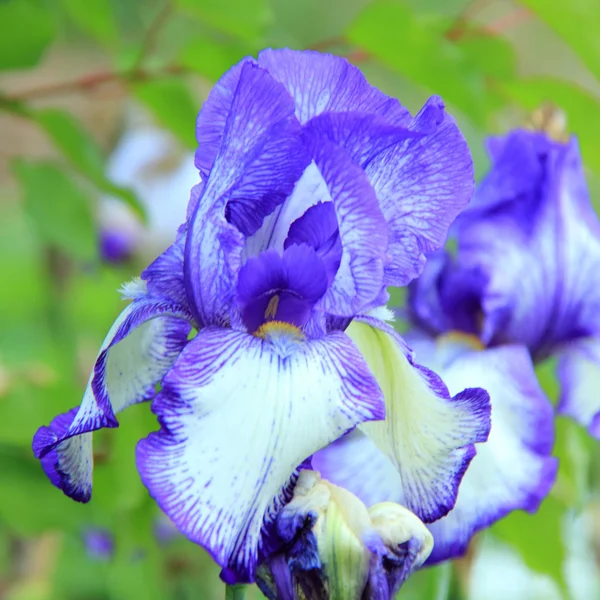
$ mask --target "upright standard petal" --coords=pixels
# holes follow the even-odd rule
[[[118,422],[115,415],[132,404],[148,400],[155,395],[154,387],[170,368],[186,343],[191,317],[185,309],[167,302],[161,302],[146,298],[135,300],[121,314],[109,332],[101,348],[80,407],[54,419],[49,427],[43,426],[36,433],[33,442],[33,450],[36,457],[42,460],[42,465],[51,482],[76,501],[87,502],[91,498],[93,461],[92,446],[92,432],[105,427],[118,427]]]
[[[198,321],[207,324],[222,324],[227,321],[233,300],[236,274],[240,266],[244,237],[257,230],[265,216],[288,197],[309,161],[304,153],[292,100],[283,87],[269,76],[267,72],[251,63],[245,63],[242,67],[239,79],[226,121],[223,135],[215,161],[189,223],[186,241],[184,268],[186,287],[193,312]]]
[[[600,365],[600,338],[585,338],[566,344],[558,354],[559,359],[557,371],[561,386],[561,395],[557,409],[559,413],[569,416],[577,422],[588,429],[589,433],[596,438],[600,440]]]
[[[300,218],[291,223],[287,237],[284,243],[284,250],[294,244],[306,244],[313,248],[325,265],[329,284],[332,282],[340,266],[342,255],[342,246],[339,229],[334,206],[332,202],[321,202],[309,208]]]
[[[415,363],[412,353],[394,331],[386,325],[370,318],[369,322],[354,321],[346,331],[362,353],[380,385],[386,400],[386,421],[361,425],[361,429],[393,463],[401,477],[404,504],[424,522],[432,522],[447,514],[455,504],[459,484],[475,452],[475,443],[485,441],[490,431],[490,412],[489,397],[485,389],[469,388],[451,397],[445,385],[435,373]]]
[[[241,580],[252,580],[262,545],[262,532],[288,497],[287,493],[297,466],[307,457],[359,423],[384,417],[384,407],[381,392],[358,351],[342,332],[316,340],[305,340],[298,331],[292,336],[289,326],[278,328],[275,322],[262,339],[232,330],[209,328],[202,330],[188,345],[164,381],[164,387],[152,406],[163,428],[138,444],[137,461],[142,479],[161,507],[187,537],[205,547],[225,570],[227,578],[233,572]]]
[[[425,254],[441,247],[445,242],[449,226],[470,200],[474,189],[473,166],[468,146],[452,117],[445,112],[442,99],[432,96],[410,124],[410,129],[423,135],[392,146],[381,152],[364,165],[364,169],[378,197],[381,209],[388,224],[390,257],[386,269],[386,281],[388,285],[403,286],[419,275],[425,264]]]
[[[434,550],[428,562],[435,563],[464,554],[473,535],[518,508],[534,513],[553,485],[557,468],[557,460],[551,456],[554,440],[554,416],[552,406],[540,388],[527,349],[522,346],[505,346],[484,350],[466,350],[466,346],[449,338],[438,341],[436,354],[428,357],[425,363],[437,367],[451,391],[461,390],[465,384],[482,386],[490,393],[492,412],[492,425],[488,440],[476,445],[477,451],[462,481],[455,506],[445,517],[428,526],[434,537]]]
[[[378,115],[392,125],[402,125],[410,121],[410,113],[394,98],[390,98],[368,83],[361,71],[342,57],[310,51],[299,52],[287,49],[274,50],[268,49],[259,53],[258,64],[267,70],[278,81],[284,85],[295,101],[297,118],[303,123],[324,112],[341,112],[354,111]]]
[[[597,334],[600,330],[597,316],[600,309],[600,283],[598,265],[600,261],[600,226],[589,201],[576,140],[572,140],[567,144],[552,141],[543,134],[518,131],[511,133],[498,152],[493,168],[478,190],[472,205],[460,218],[458,228],[459,260],[464,266],[480,268],[490,278],[482,302],[485,315],[484,341],[494,343],[521,343],[526,344],[537,361],[551,354],[561,343],[579,337]]]
[[[204,103],[199,113],[196,126],[196,138],[199,145],[195,155],[195,164],[204,177],[208,176],[219,151],[227,120],[244,65],[256,63],[253,58],[245,58],[233,67],[222,76],[213,87],[208,97]]]
[[[308,143],[312,156],[328,187],[336,214],[342,245],[341,263],[328,291],[322,301],[322,309],[334,315],[343,316],[352,316],[366,310],[384,287],[383,272],[388,242],[385,222],[373,190],[363,171],[353,163],[345,151],[329,142],[313,136]]]

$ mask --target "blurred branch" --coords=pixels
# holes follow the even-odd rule
[[[445,37],[451,41],[457,41],[464,37],[467,33],[481,33],[489,35],[498,35],[511,28],[530,19],[533,14],[527,7],[520,7],[506,14],[501,18],[487,25],[473,27],[470,20],[489,2],[475,2],[470,5],[459,15],[450,29],[446,32]]]
[[[179,65],[170,65],[154,70],[147,70],[143,68],[143,63],[153,53],[158,36],[167,22],[173,11],[173,0],[168,0],[159,11],[146,32],[142,40],[139,52],[130,68],[122,71],[103,71],[86,75],[72,81],[53,83],[28,90],[3,98],[4,103],[16,103],[59,94],[86,93],[100,86],[117,81],[128,82],[134,82],[160,78],[169,75],[177,75],[190,71]]]
[[[89,74],[74,80],[54,83],[29,89],[10,96],[5,99],[6,102],[16,102],[36,99],[59,94],[86,93],[102,85],[118,81],[141,81],[159,78],[170,75],[178,75],[190,72],[187,68],[177,65],[168,65],[160,69],[150,70],[138,69],[119,72],[113,71],[105,71]]]

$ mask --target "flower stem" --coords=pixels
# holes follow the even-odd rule
[[[226,585],[226,589],[225,600],[246,600],[246,593],[247,585],[242,585],[238,584],[236,585]]]

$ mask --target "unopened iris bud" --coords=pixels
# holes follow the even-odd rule
[[[277,519],[277,534],[282,547],[259,568],[258,583],[264,594],[271,600],[382,600],[392,598],[409,575],[427,559],[433,547],[432,536],[420,520],[412,513],[400,505],[389,503],[377,504],[369,509],[353,494],[320,478],[318,472],[302,471],[294,491],[294,497],[282,510]]]

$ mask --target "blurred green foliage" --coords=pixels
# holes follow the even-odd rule
[[[118,268],[101,263],[98,253],[97,200],[102,193],[117,197],[143,217],[143,205],[133,192],[106,177],[106,161],[112,143],[100,143],[64,98],[100,98],[103,86],[117,82],[186,148],[194,148],[194,118],[211,84],[234,62],[267,46],[310,48],[343,54],[362,68],[375,85],[397,96],[414,112],[432,92],[442,95],[470,141],[478,175],[488,166],[481,145],[485,135],[521,125],[529,112],[548,101],[565,111],[571,130],[578,135],[591,182],[600,179],[600,44],[600,10],[596,0],[528,0],[490,3],[485,0],[294,0],[3,0],[0,4],[0,105],[3,120],[38,128],[54,150],[41,160],[34,147],[13,151],[9,137],[1,153],[10,165],[0,197],[0,488],[0,597],[14,600],[172,598],[222,598],[217,569],[203,551],[180,537],[163,546],[153,533],[159,513],[136,476],[133,452],[136,441],[157,426],[147,406],[136,406],[122,415],[119,431],[101,431],[96,437],[95,497],[87,507],[68,500],[48,483],[29,447],[36,428],[78,403],[97,347],[121,306],[116,287],[140,271],[150,257],[139,257]],[[582,511],[597,496],[598,472],[593,472],[599,450],[576,425],[559,420],[556,453],[562,461],[557,486],[536,516],[513,514],[486,533],[514,547],[533,570],[548,574],[565,590],[563,521],[569,511]],[[405,599],[436,600],[461,597],[466,587],[469,557],[451,573],[449,565],[423,571],[412,577],[400,595]],[[98,58],[104,67],[76,76],[60,71],[49,81],[36,81],[36,74],[53,53],[85,53]],[[91,558],[84,550],[82,535],[93,526],[109,531],[115,540],[115,556],[103,560]],[[538,56],[535,44],[527,44],[528,25],[556,35],[553,55]],[[540,379],[551,396],[557,395],[552,365],[541,368]],[[570,47],[579,62],[575,67],[559,60]],[[537,73],[523,67],[537,61],[551,65]],[[28,75],[28,86],[16,86],[14,75]]]

